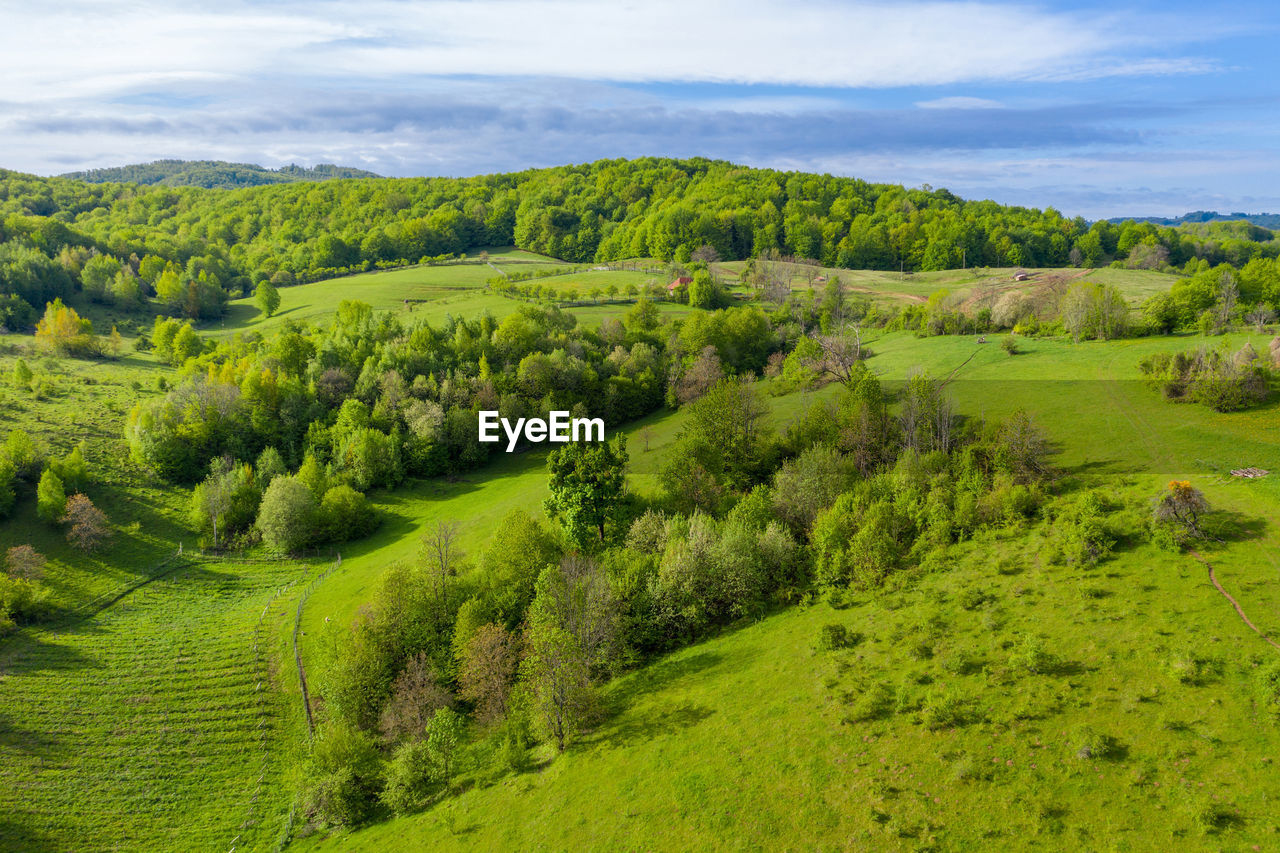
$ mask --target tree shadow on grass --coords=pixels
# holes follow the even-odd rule
[[[29,851],[60,849],[60,844],[51,837],[42,833],[28,823],[22,822],[19,817],[12,815],[0,815],[0,850]],[[60,840],[65,843],[67,839]]]
[[[99,661],[70,646],[48,641],[33,632],[25,630],[19,634],[6,639],[5,644],[0,647],[0,672],[7,678],[35,675],[42,673],[83,669],[98,665]]]
[[[1266,519],[1260,516],[1250,516],[1235,510],[1213,510],[1205,519],[1204,528],[1210,535],[1227,542],[1251,541],[1263,538],[1266,534],[1268,525]]]
[[[9,714],[0,711],[0,748],[10,749],[34,755],[41,755],[47,757],[59,747],[58,739],[50,733],[19,728]]]
[[[690,727],[708,718],[714,713],[712,709],[686,701],[673,704],[663,704],[641,711],[636,708],[644,699],[683,681],[706,671],[724,662],[721,655],[706,650],[663,660],[631,675],[602,697],[601,715],[604,723],[591,738],[582,740],[583,744],[605,742],[615,745],[625,745],[653,738],[665,733]]]

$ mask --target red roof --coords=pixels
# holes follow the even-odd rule
[[[669,291],[677,288],[680,286],[686,286],[692,283],[693,278],[685,276],[677,278],[668,284],[667,288]]]

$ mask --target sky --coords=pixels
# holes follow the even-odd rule
[[[617,157],[702,156],[754,166],[833,173],[914,186],[946,187],[964,197],[1057,209],[1071,216],[1176,215],[1192,210],[1280,212],[1280,13],[1273,2],[877,2],[717,0],[371,0],[367,2],[82,0],[0,1],[0,167],[44,175],[165,158],[226,160],[267,165],[338,163],[394,176],[483,174]]]

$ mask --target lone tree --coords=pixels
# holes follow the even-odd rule
[[[46,468],[39,481],[37,489],[37,514],[40,519],[49,522],[57,521],[62,517],[67,507],[67,498],[62,480],[50,468]]]
[[[569,539],[576,547],[585,548],[594,541],[598,543],[604,541],[606,524],[616,517],[626,492],[626,469],[628,457],[624,438],[619,434],[611,443],[574,442],[551,452],[547,462],[550,495],[543,504],[551,518],[558,518]]]
[[[278,310],[281,300],[280,294],[275,286],[269,281],[264,280],[257,287],[255,291],[255,301],[265,317],[270,317]]]
[[[61,520],[71,526],[66,535],[68,542],[74,547],[86,553],[94,551],[106,544],[111,536],[111,530],[107,516],[93,504],[89,498],[82,494],[74,494],[66,503],[66,511]]]
[[[1200,518],[1210,510],[1210,505],[1202,492],[1192,486],[1189,481],[1170,481],[1167,490],[1156,503],[1154,516],[1157,521],[1176,525],[1184,536],[1191,538],[1199,538],[1204,535],[1200,525]]]

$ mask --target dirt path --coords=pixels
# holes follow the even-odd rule
[[[1213,567],[1205,558],[1193,549],[1190,554],[1206,566],[1209,578],[1218,592],[1230,602],[1243,622],[1266,642],[1280,651],[1280,644],[1261,632],[1247,616],[1240,605],[1223,587],[1216,577]]]

